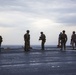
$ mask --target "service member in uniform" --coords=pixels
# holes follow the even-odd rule
[[[1,35],[0,38],[0,53],[1,51],[1,46],[3,40]]]
[[[76,44],[76,35],[74,30],[73,33],[71,37],[71,42],[73,49],[75,48]]]
[[[27,32],[24,36],[25,46],[24,44],[24,49],[25,51],[29,51],[30,45],[30,36],[29,32],[31,31],[27,30]]]
[[[63,30],[63,32],[61,36],[60,35],[61,39],[61,50],[63,50],[63,47],[65,51],[66,49],[66,48],[67,36],[65,33],[65,30]]]
[[[44,50],[44,45],[46,41],[46,37],[44,33],[42,32],[40,32],[41,36],[40,34],[39,40],[41,40],[41,49]]]

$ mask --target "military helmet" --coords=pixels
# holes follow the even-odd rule
[[[65,30],[62,31],[65,32]]]
[[[30,32],[28,29],[27,32]]]
[[[72,32],[75,33],[75,31]]]

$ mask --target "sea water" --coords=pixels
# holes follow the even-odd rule
[[[5,49],[21,49],[25,47],[22,45],[2,45],[2,48]],[[31,45],[32,49],[41,49],[41,45]],[[48,49],[53,48],[54,46],[54,48],[58,46],[55,45],[45,45],[45,50],[47,48]]]

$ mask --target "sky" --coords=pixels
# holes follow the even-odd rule
[[[31,40],[30,38],[31,45],[40,45],[41,43],[42,42],[38,40],[40,35],[40,32],[43,31],[46,36],[46,45],[57,45],[58,43],[58,37],[59,33],[63,30],[65,30],[68,37],[67,45],[68,44],[69,46],[70,42],[72,31],[76,31],[76,0],[0,0],[0,34],[3,38],[3,42],[2,45],[24,45],[24,37],[23,39],[25,32],[26,34],[26,30],[30,30],[30,34]]]

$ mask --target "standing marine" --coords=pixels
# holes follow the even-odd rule
[[[29,32],[31,31],[28,30],[27,30],[25,35],[24,33],[24,42],[25,40],[24,49],[25,51],[29,51],[30,47],[30,36]]]
[[[71,42],[73,49],[76,47],[76,35],[74,30],[71,37]]]
[[[61,41],[61,50],[64,50],[62,49],[66,50],[66,48],[67,36],[65,33],[65,30],[63,30],[61,37],[60,35]]]
[[[58,48],[61,47],[61,38],[62,32],[60,32],[58,39],[58,45],[57,46]]]
[[[1,45],[3,40],[2,36],[0,36],[0,53],[1,51]]]
[[[40,32],[41,36],[40,34],[39,40],[41,40],[41,50],[44,50],[44,45],[46,41],[46,37],[44,33],[42,32]]]

